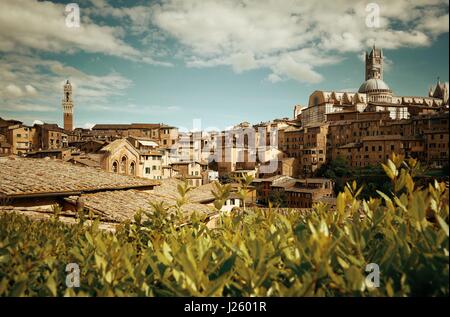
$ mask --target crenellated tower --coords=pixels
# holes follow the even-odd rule
[[[64,116],[64,130],[71,131],[73,130],[73,107],[72,90],[72,86],[69,81],[68,79],[64,85],[64,96],[62,100],[62,104]]]

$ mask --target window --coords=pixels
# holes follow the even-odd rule
[[[379,146],[379,151],[382,151],[382,146]]]
[[[114,161],[112,165],[112,171],[115,173],[119,172],[118,171],[118,165],[117,161]]]
[[[153,165],[152,168],[152,170],[157,170],[157,166]]]
[[[126,156],[123,156],[121,160],[120,167],[120,173],[124,173],[125,174],[126,172],[127,160]]]
[[[372,151],[375,151],[375,146],[372,146]]]
[[[314,101],[314,107],[317,107],[318,105],[318,97],[316,96],[315,95],[314,99],[313,103]]]
[[[391,148],[392,152],[394,149],[394,145],[392,143]]]
[[[130,167],[130,175],[135,175],[135,163],[133,162],[131,162]]]
[[[163,140],[163,144],[166,145],[167,145],[167,140]]]
[[[145,173],[148,174],[152,173],[151,172],[151,171],[150,167],[146,167],[145,169]]]

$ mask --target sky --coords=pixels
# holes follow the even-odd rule
[[[306,105],[310,94],[315,90],[356,91],[364,80],[363,54],[375,44],[384,50],[385,58],[384,80],[396,95],[426,96],[430,87],[437,79],[449,81],[449,20],[448,1],[436,0],[363,1],[271,0],[196,0],[127,1],[97,0],[66,1],[0,0],[0,117],[20,120],[27,124],[41,121],[62,124],[62,108],[63,84],[68,78],[73,85],[75,126],[88,128],[97,123],[164,123],[188,129],[193,128],[193,120],[200,119],[202,129],[221,129],[246,121],[252,123],[293,116],[293,105]],[[79,6],[80,27],[73,27],[75,12],[66,7],[69,2]]]

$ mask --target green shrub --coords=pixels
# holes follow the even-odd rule
[[[282,215],[275,210],[252,209],[221,216],[214,228],[207,227],[204,216],[195,214],[189,217],[189,225],[179,225],[185,222],[178,213],[168,215],[164,205],[153,205],[153,212],[136,213],[135,220],[119,225],[114,233],[99,230],[97,221],[92,226],[66,225],[55,219],[51,221],[33,221],[23,216],[8,214],[0,215],[0,296],[449,296],[449,266],[448,191],[444,184],[434,183],[426,187],[416,188],[413,179],[417,164],[414,160],[404,162],[401,157],[394,157],[383,168],[391,181],[394,192],[376,194],[368,200],[358,199],[361,191],[354,182],[338,195],[335,211],[325,204],[316,204],[311,212],[303,214],[292,211]],[[78,263],[80,271],[80,288],[68,288],[65,283],[67,274],[65,268],[68,263]],[[366,282],[366,265],[376,263],[380,269],[380,286],[372,288]]]

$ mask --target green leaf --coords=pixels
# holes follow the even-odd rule
[[[436,218],[439,224],[444,231],[447,237],[449,237],[449,225],[438,215],[436,215]]]

